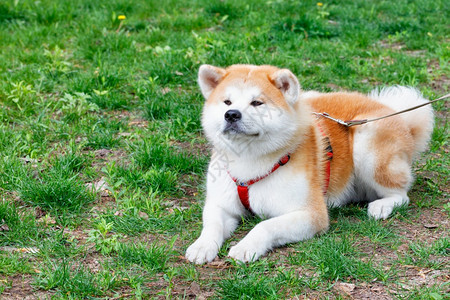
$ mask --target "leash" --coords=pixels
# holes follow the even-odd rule
[[[416,109],[430,104],[450,97],[450,93],[432,101],[427,102],[410,108],[394,113],[384,116],[372,119],[352,120],[348,120],[344,121],[336,118],[331,117],[328,113],[324,112],[323,113],[319,113],[313,112],[315,115],[324,117],[344,126],[349,127],[357,125],[362,125],[371,122],[383,119],[390,117],[407,112],[411,111]]]

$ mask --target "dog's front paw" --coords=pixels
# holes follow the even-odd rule
[[[229,257],[244,262],[251,262],[255,261],[260,257],[266,253],[268,249],[264,247],[259,246],[255,243],[242,240],[241,242],[231,248],[229,252]]]
[[[202,264],[206,262],[211,262],[217,255],[219,249],[216,243],[212,241],[203,239],[199,239],[195,242],[187,249],[185,257],[191,262],[198,264]]]

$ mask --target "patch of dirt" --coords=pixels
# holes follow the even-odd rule
[[[431,83],[431,87],[435,90],[436,90],[438,94],[443,94],[441,95],[447,94],[450,88],[450,79],[448,75],[444,73],[445,74],[439,74],[442,72],[438,72],[439,76],[435,77]],[[427,60],[427,69],[428,73],[432,74],[435,73],[441,69],[440,62],[436,59],[429,59],[431,60]],[[448,102],[447,100],[446,104],[447,112],[448,110]]]
[[[127,155],[125,151],[121,149],[117,149],[113,150],[109,149],[98,149],[100,150],[95,150],[94,153],[96,159],[102,161],[108,162],[113,161],[120,161],[125,158],[127,157]],[[92,151],[87,151],[88,154]]]
[[[409,290],[419,287],[424,286],[430,287],[436,284],[448,283],[450,278],[448,272],[443,270],[435,270],[413,266],[407,266],[405,273],[401,277],[400,281],[401,283],[401,288]]]
[[[117,119],[124,119],[129,120],[127,119],[132,119],[134,116],[133,112],[126,110],[115,110],[111,111],[107,111],[102,113],[110,118],[111,116]]]
[[[398,42],[392,42],[385,40],[381,40],[377,43],[383,48],[386,48],[394,50],[401,50],[406,46],[404,43]]]
[[[391,226],[396,229],[397,234],[403,237],[406,242],[411,241],[426,241],[431,243],[440,238],[446,237],[450,231],[450,222],[446,213],[440,209],[436,208],[431,208],[427,209],[421,209],[420,214],[417,218],[409,222],[399,220],[395,220]]]
[[[372,283],[362,283],[354,287],[353,289],[346,287],[347,292],[343,291],[352,299],[356,299],[360,300],[365,299],[370,300],[374,299],[381,300],[388,300],[393,299],[387,291],[385,286],[377,282]],[[343,289],[342,282],[338,286],[341,290]]]
[[[377,243],[372,242],[368,237],[362,236],[354,245],[355,248],[364,253],[368,256],[360,258],[362,261],[375,263],[375,265],[379,264],[383,264],[384,268],[388,268],[392,265],[392,261],[398,258],[398,256],[396,252],[384,247]]]
[[[89,251],[78,264],[82,265],[90,270],[90,271],[94,273],[98,273],[99,271],[103,270],[103,266],[105,263],[106,258],[98,253],[93,251]],[[75,269],[79,267],[74,265],[73,268]]]
[[[67,234],[77,241],[81,244],[86,244],[86,240],[89,238],[88,233],[84,230],[78,229],[72,230],[65,228],[64,229],[64,234]],[[94,246],[93,242],[90,246]]]
[[[92,217],[97,217],[102,214],[110,210],[114,210],[116,207],[116,203],[114,198],[110,196],[102,196],[97,198],[99,199],[95,201],[91,209],[92,215]]]
[[[205,289],[205,287],[201,287],[196,281],[192,281],[189,285],[189,282],[183,282],[175,281],[171,292],[171,296],[175,298],[190,299],[209,299],[214,295],[214,291],[210,289]]]
[[[0,294],[0,298],[6,300],[23,300],[46,299],[50,299],[53,293],[48,291],[39,291],[34,289],[31,284],[33,282],[32,275],[26,274],[22,275],[17,275],[4,279],[0,275],[0,280],[5,280],[9,283],[8,286],[2,294]]]
[[[182,190],[183,194],[181,197],[172,197],[166,198],[163,204],[168,207],[168,210],[179,209],[183,210],[189,208],[192,203],[197,201],[196,198],[198,196],[199,192],[202,188],[201,180],[199,176],[195,175],[181,175],[179,187]]]
[[[448,113],[450,110],[450,103],[449,99],[445,100],[442,101],[444,101],[443,105],[445,105],[443,109],[439,111],[435,110],[434,112],[436,117],[435,120],[435,127],[444,127],[445,125],[448,121]],[[442,95],[449,92],[450,88],[450,78],[446,77],[446,81],[440,81],[438,80],[433,82],[432,85],[434,89],[440,91],[442,90]],[[446,146],[444,146],[447,154],[450,147]],[[443,85],[441,84],[445,84],[445,86]]]
[[[98,173],[103,174],[102,169],[104,167],[111,162],[116,162],[126,166],[129,162],[128,154],[122,149],[113,149],[115,150],[107,149],[99,149],[94,151],[95,158],[92,162],[92,166]],[[85,150],[84,153],[88,155],[93,151]]]

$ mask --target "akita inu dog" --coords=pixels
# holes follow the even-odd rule
[[[203,112],[202,124],[207,138],[214,147],[207,177],[207,192],[203,215],[203,229],[199,238],[187,249],[186,256],[188,260],[199,264],[212,261],[216,256],[225,239],[229,238],[244,214],[253,213],[265,219],[257,225],[237,244],[230,249],[229,256],[243,262],[256,260],[274,247],[310,238],[319,233],[326,231],[329,225],[327,206],[341,206],[349,202],[368,201],[368,215],[376,219],[386,219],[392,212],[394,207],[409,202],[407,193],[413,180],[411,169],[412,161],[426,148],[432,132],[434,120],[431,105],[407,113],[359,126],[346,127],[331,120],[313,114],[313,112],[325,112],[333,117],[344,120],[362,119],[380,117],[411,106],[427,102],[418,91],[412,88],[397,86],[374,91],[367,96],[357,93],[333,93],[303,92],[296,77],[291,71],[270,66],[234,65],[226,69],[203,64],[199,71],[198,83],[206,100]]]

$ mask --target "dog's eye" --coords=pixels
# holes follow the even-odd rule
[[[257,100],[254,100],[249,104],[255,107],[258,106],[259,106],[263,104],[263,102]]]
[[[227,100],[224,101],[224,105],[225,104],[228,106],[232,104],[232,102],[231,101],[227,99]]]

